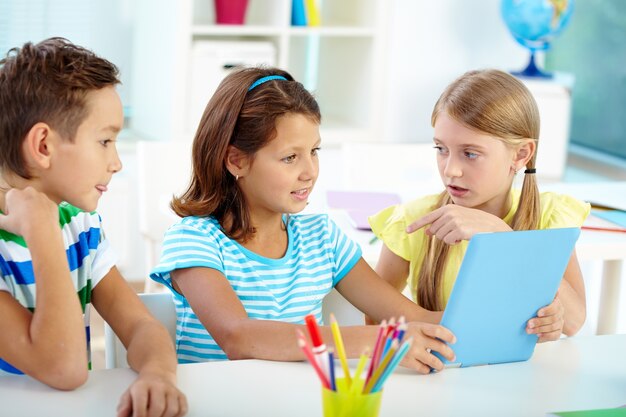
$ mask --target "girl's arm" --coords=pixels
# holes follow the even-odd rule
[[[249,318],[242,304],[224,275],[214,269],[198,267],[171,271],[175,289],[184,295],[201,322],[230,359],[258,359],[288,361],[304,360],[305,356],[297,345],[296,329],[300,328],[306,335],[307,331],[305,326],[269,320],[257,320]],[[436,350],[450,358],[454,356],[450,348],[436,338],[452,342],[453,335],[441,326],[411,323],[405,337],[413,336],[415,340],[412,349],[403,362],[407,366],[422,372],[430,371],[428,365],[442,370],[442,364],[438,359],[426,351],[426,349]],[[346,355],[350,358],[358,358],[365,348],[374,346],[379,326],[348,326],[341,329],[345,345]],[[321,325],[320,330],[325,341],[330,344],[333,339],[330,327]],[[403,313],[386,307],[384,311],[396,316]],[[388,290],[400,297],[405,298],[377,278],[379,284],[386,285]],[[377,298],[372,298],[369,305],[377,304]],[[348,275],[354,274],[358,268],[356,265]],[[351,294],[357,283],[349,285]],[[382,310],[380,316],[376,313],[376,318],[382,318]]]
[[[392,252],[384,243],[375,270],[376,274],[399,292],[402,293],[406,287],[408,278],[410,265],[408,261]],[[438,324],[442,316],[442,312],[432,312],[418,307],[423,317],[422,321]],[[365,320],[367,324],[375,324],[378,322],[366,314]]]
[[[152,316],[115,267],[114,266],[104,278],[94,287],[92,303],[101,316],[112,328],[127,349],[127,359],[131,368],[138,372],[138,377],[122,396],[118,406],[118,416],[145,415],[149,409],[163,416],[183,416],[187,410],[187,402],[185,396],[176,387],[176,370],[177,364],[175,350],[166,328]]]
[[[418,321],[438,324],[441,318],[441,312],[432,312],[419,306],[401,294],[406,285],[409,269],[409,263],[395,254],[384,245],[377,266],[377,272],[373,271],[362,258],[349,273],[337,284],[337,290],[356,307],[365,313],[368,324],[378,323],[383,319],[388,319],[393,316],[404,315],[407,321]],[[379,301],[376,303],[372,303],[373,298]]]
[[[584,323],[586,316],[586,304],[584,283],[575,250],[570,259],[558,291],[554,301],[549,305],[540,309],[537,317],[529,320],[527,327],[527,332],[530,333],[538,334],[540,342],[559,339],[562,333],[568,336],[572,336],[578,332]]]

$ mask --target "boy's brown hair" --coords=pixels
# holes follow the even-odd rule
[[[72,141],[79,126],[87,116],[86,97],[87,93],[120,83],[118,76],[119,72],[115,65],[90,51],[62,38],[50,38],[36,44],[29,42],[18,48],[12,48],[0,62],[0,150],[0,173],[10,171],[26,179],[30,178],[21,151],[22,143],[29,131],[36,123],[44,122],[66,139]]]

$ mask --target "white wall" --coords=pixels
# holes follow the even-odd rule
[[[500,15],[500,0],[440,0],[436,1],[422,0],[389,0],[392,6],[389,25],[390,32],[389,39],[386,97],[380,111],[385,113],[385,141],[412,141],[425,142],[431,140],[430,115],[435,102],[447,84],[467,70],[491,67],[506,70],[521,70],[528,62],[528,52],[514,41]]]

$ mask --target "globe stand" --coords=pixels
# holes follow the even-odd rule
[[[552,73],[542,71],[536,64],[535,59],[535,52],[531,50],[530,55],[530,59],[528,64],[526,68],[520,72],[512,72],[513,75],[518,76],[537,78],[541,78],[550,79],[554,77]]]

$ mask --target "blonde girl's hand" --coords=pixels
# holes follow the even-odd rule
[[[526,331],[529,334],[534,334],[538,335],[538,343],[542,342],[558,340],[562,334],[564,323],[564,317],[565,311],[563,306],[557,293],[552,303],[539,309],[536,317],[528,321]]]
[[[44,226],[54,230],[59,229],[59,219],[58,206],[44,194],[31,187],[27,187],[24,189],[11,189],[6,192],[5,197],[5,207],[2,208],[4,214],[0,214],[0,229],[6,230],[12,233],[23,237],[28,241],[32,234],[36,234],[41,231]]]
[[[428,323],[416,322],[407,323],[407,330],[405,334],[405,339],[412,337],[413,341],[411,347],[401,363],[404,366],[413,369],[422,374],[430,374],[431,368],[438,371],[442,370],[444,366],[441,360],[432,353],[434,350],[450,361],[454,361],[455,355],[453,351],[445,342],[453,344],[457,340],[450,330],[442,326]]]
[[[411,233],[423,227],[428,226],[425,232],[428,236],[434,236],[448,244],[452,245],[471,238],[475,233],[506,231],[513,230],[503,220],[496,216],[479,209],[473,209],[453,204],[449,204],[433,211],[418,219],[407,227],[407,233]]]

